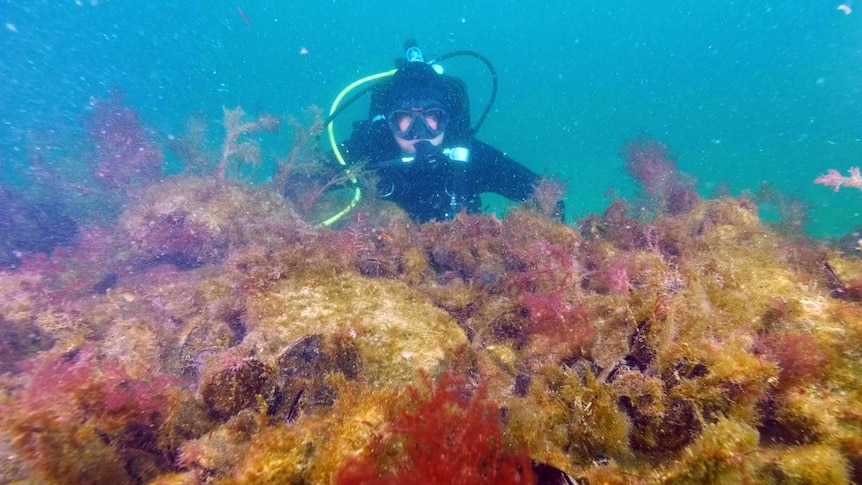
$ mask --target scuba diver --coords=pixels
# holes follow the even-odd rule
[[[378,176],[377,192],[380,199],[394,201],[417,222],[450,219],[462,211],[473,213],[481,211],[480,194],[489,192],[497,193],[513,201],[525,201],[530,197],[540,177],[499,150],[475,138],[475,133],[490,110],[496,91],[496,76],[489,62],[479,54],[463,51],[440,57],[437,61],[456,55],[473,55],[486,63],[494,76],[494,92],[477,126],[471,126],[469,101],[465,83],[459,78],[439,73],[436,61],[426,62],[414,40],[405,43],[406,57],[396,62],[398,69],[374,76],[388,78],[371,88],[369,119],[355,122],[349,139],[336,145],[332,139],[333,151],[341,163],[349,167],[359,162],[364,163],[363,170],[372,171]],[[337,99],[328,120],[332,140],[331,120],[343,110],[336,109]],[[356,101],[368,88],[350,101]]]

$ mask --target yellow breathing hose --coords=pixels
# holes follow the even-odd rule
[[[361,190],[355,176],[348,167],[346,170],[351,182],[354,187],[354,195],[351,201],[344,209],[318,224],[318,227],[323,226],[329,226],[336,222],[353,209],[359,202],[361,198]],[[335,113],[340,103],[347,94],[357,87],[368,82],[393,75],[398,69],[392,69],[392,70],[368,76],[358,80],[347,86],[335,99],[330,109],[329,114],[331,116]],[[327,126],[328,136],[331,146],[338,162],[343,166],[348,166],[340,151],[334,133],[333,123],[331,119]]]

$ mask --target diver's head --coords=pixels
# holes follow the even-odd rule
[[[388,106],[385,115],[396,141],[405,153],[415,153],[415,143],[426,140],[437,146],[442,143],[450,119],[451,109],[449,100],[447,86],[441,75],[436,72],[433,67],[423,62],[407,62],[391,78],[386,96]]]
[[[414,101],[407,101],[399,105],[387,115],[387,121],[396,141],[405,153],[415,153],[415,144],[421,141],[428,141],[436,146],[442,143],[449,120],[449,114],[440,102],[432,100],[418,100]]]

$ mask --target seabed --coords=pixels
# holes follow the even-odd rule
[[[648,218],[634,218],[623,200],[574,224],[562,224],[543,208],[526,204],[503,217],[462,214],[451,221],[415,224],[393,206],[369,197],[335,229],[314,227],[308,212],[274,190],[211,174],[177,176],[133,188],[113,223],[83,225],[75,246],[25,258],[19,268],[0,271],[0,451],[0,483],[194,484],[273,483],[535,483],[538,464],[561,470],[580,484],[753,483],[842,484],[862,481],[862,260],[760,222],[756,206],[746,196],[698,199],[676,216],[656,209]],[[331,210],[323,200],[316,211]]]

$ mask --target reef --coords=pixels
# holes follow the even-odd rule
[[[224,149],[209,173],[162,177],[129,187],[126,200],[113,224],[82,224],[76,245],[52,253],[23,255],[20,267],[0,271],[0,482],[154,484],[339,483],[541,483],[551,468],[581,484],[746,483],[860,483],[862,477],[862,261],[812,240],[787,235],[760,221],[756,206],[746,197],[699,198],[692,179],[678,174],[664,147],[641,139],[625,149],[630,169],[643,185],[650,213],[633,216],[626,201],[615,201],[603,212],[566,225],[555,218],[554,187],[538,186],[536,201],[501,216],[461,214],[451,221],[415,224],[387,203],[369,198],[337,228],[317,227],[306,211],[271,187],[245,183],[231,164],[239,151]],[[242,123],[242,111],[224,111],[243,130],[276,128],[276,122]],[[245,131],[224,138],[226,144],[241,144]],[[120,171],[113,184],[136,172]]]

